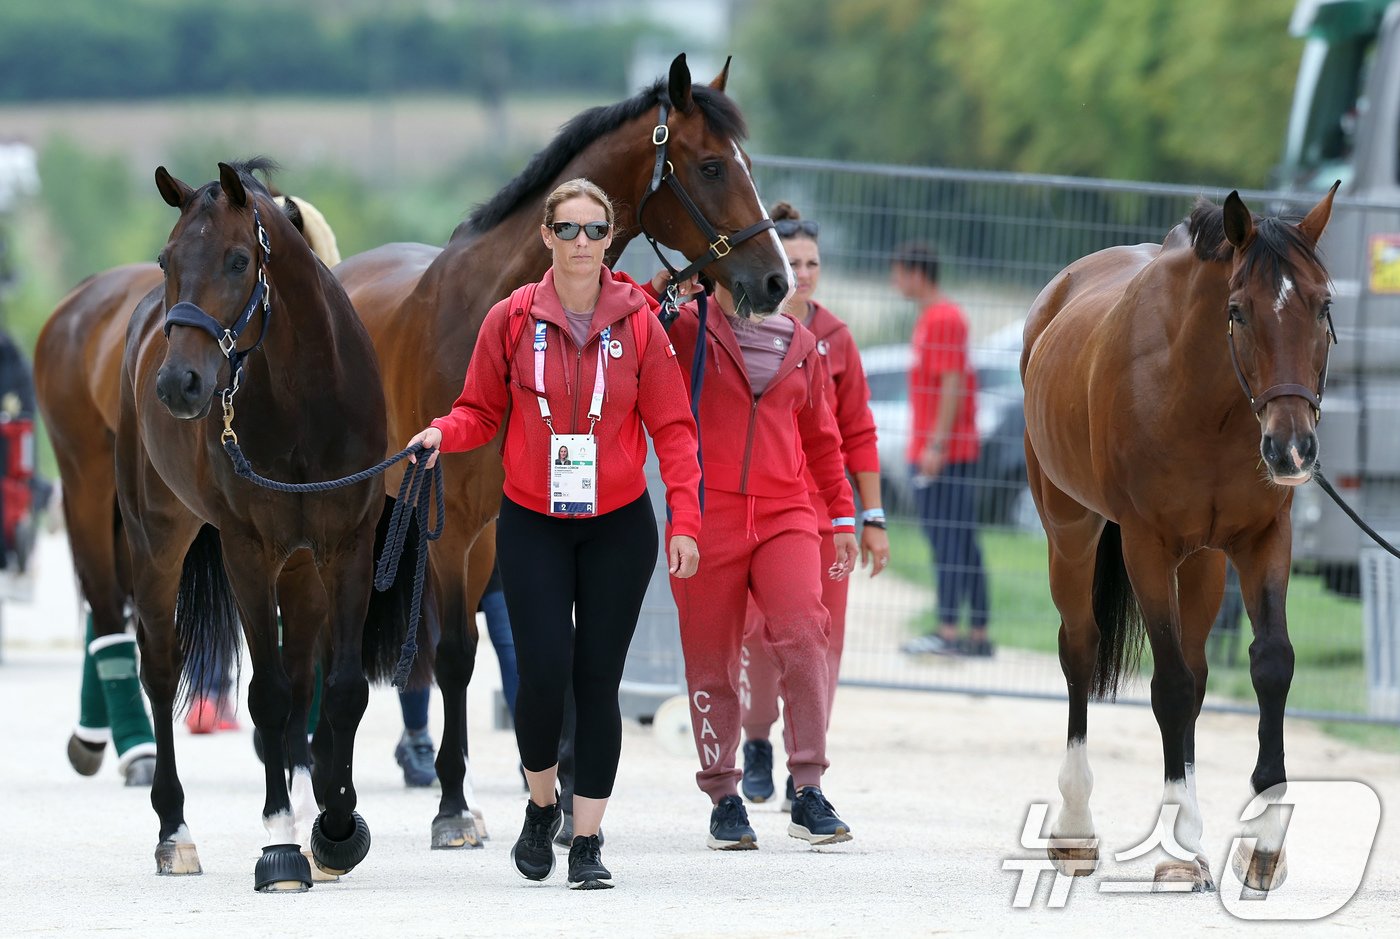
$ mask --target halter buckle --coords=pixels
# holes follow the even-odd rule
[[[223,336],[219,338],[218,343],[220,349],[226,357],[230,355],[236,346],[237,338],[230,329],[225,329]]]
[[[654,127],[652,134],[652,144],[659,147],[665,145],[669,139],[669,127],[665,124],[659,124]]]
[[[713,254],[715,259],[720,259],[728,255],[731,251],[732,247],[727,236],[721,234],[717,240],[709,245],[709,251]]]

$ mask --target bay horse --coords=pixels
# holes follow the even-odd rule
[[[1123,675],[1135,671],[1145,635],[1154,659],[1150,698],[1162,739],[1165,782],[1159,836],[1168,856],[1154,872],[1160,889],[1213,890],[1195,787],[1195,727],[1207,681],[1206,640],[1222,598],[1227,556],[1236,568],[1253,631],[1249,666],[1259,705],[1258,754],[1250,785],[1268,804],[1279,800],[1285,780],[1282,718],[1295,662],[1285,616],[1291,557],[1290,509],[1294,488],[1310,479],[1319,454],[1316,434],[1332,332],[1328,274],[1315,248],[1331,214],[1336,185],[1298,222],[1253,216],[1235,191],[1219,207],[1200,199],[1187,219],[1156,244],[1112,247],[1071,263],[1039,293],[1026,322],[1021,367],[1026,393],[1026,448],[1030,486],[1048,537],[1050,588],[1061,618],[1058,647],[1069,694],[1068,744],[1058,781],[1065,804],[1051,830],[1049,854],[1064,874],[1088,875],[1099,857],[1088,800],[1093,785],[1086,750],[1088,700],[1113,697]],[[1252,822],[1233,859],[1234,872],[1251,889],[1272,890],[1285,876],[1283,827],[1273,806]]]
[[[219,165],[219,179],[195,190],[159,167],[155,181],[162,198],[181,213],[159,258],[165,281],[138,304],[128,327],[122,363],[115,449],[117,498],[128,549],[144,682],[152,707],[158,748],[151,800],[160,820],[157,872],[186,875],[202,871],[183,813],[183,794],[175,764],[171,721],[184,661],[234,660],[240,621],[253,664],[248,706],[259,735],[287,746],[264,748],[266,796],[262,818],[270,839],[254,871],[257,890],[306,889],[312,878],[301,845],[328,874],[344,873],[365,858],[370,830],[357,812],[352,773],[354,735],[369,697],[361,644],[366,633],[389,632],[376,620],[368,622],[376,527],[385,503],[380,485],[371,481],[309,496],[263,490],[236,476],[220,441],[232,435],[259,471],[284,482],[315,482],[342,477],[376,463],[386,448],[384,403],[373,348],[345,293],[251,172],[269,168],[268,160]],[[318,817],[304,728],[317,641],[328,618],[330,650],[323,709],[333,734],[324,809]],[[301,579],[286,577],[287,559],[304,548],[314,561]],[[216,396],[222,401],[223,423],[207,419]],[[241,421],[233,428],[235,394]]]
[[[63,493],[62,506],[69,546],[82,595],[90,610],[94,639],[122,635],[126,627],[126,606],[131,596],[130,568],[116,503],[115,444],[121,368],[127,323],[140,300],[163,282],[163,273],[156,262],[121,265],[86,278],[60,301],[40,332],[34,351],[35,398],[56,458]],[[277,196],[279,206],[324,264],[331,266],[341,261],[334,235],[321,213],[304,198]],[[102,735],[74,732],[67,745],[70,762],[81,775],[95,775],[103,760],[106,741]],[[137,745],[119,755],[121,772],[128,785],[150,785],[154,769],[153,745]],[[148,722],[142,740],[152,741]],[[147,722],[143,708],[139,720]]]
[[[396,448],[453,405],[483,320],[490,307],[520,285],[541,279],[551,261],[538,236],[545,196],[563,180],[585,176],[602,187],[616,203],[616,233],[606,261],[613,265],[627,243],[642,233],[680,252],[730,289],[745,309],[771,313],[785,299],[794,278],[750,175],[748,158],[739,144],[747,133],[740,110],[725,94],[729,62],[709,85],[694,85],[683,53],[672,62],[668,77],[626,101],[578,114],[515,178],[457,228],[444,249],[417,244],[391,244],[349,258],[335,269],[369,330],[379,356],[388,403],[390,450]],[[499,447],[486,446],[469,453],[442,455],[448,517],[444,536],[429,549],[442,629],[435,663],[445,709],[443,740],[435,765],[443,790],[430,844],[436,848],[479,846],[479,834],[464,794],[465,692],[473,670],[477,640],[475,610],[494,563],[494,538],[481,536],[498,514],[504,477]],[[387,492],[395,493],[402,469],[386,473]]]

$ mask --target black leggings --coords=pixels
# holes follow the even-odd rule
[[[545,771],[557,763],[565,694],[572,674],[577,720],[575,795],[602,800],[611,794],[621,750],[621,719],[617,695],[627,654],[657,555],[658,543],[656,523],[649,496],[645,493],[633,503],[598,517],[579,519],[554,518],[503,499],[497,526],[497,555],[515,644],[519,679],[514,726],[523,767],[533,772]]]

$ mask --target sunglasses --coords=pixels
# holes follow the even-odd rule
[[[800,233],[816,240],[819,234],[819,226],[817,222],[805,219],[783,219],[774,221],[775,229],[780,238],[790,238]]]
[[[586,233],[589,240],[598,241],[607,237],[611,226],[606,222],[593,222],[581,224],[574,222],[557,222],[551,223],[550,227],[556,236],[566,241],[571,241],[577,238],[581,230]]]

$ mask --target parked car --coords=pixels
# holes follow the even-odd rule
[[[1024,322],[1018,319],[973,345],[969,353],[978,381],[976,422],[982,449],[976,475],[981,483],[978,499],[979,521],[983,524],[1032,529],[1040,526],[1027,485],[1023,437],[1025,422],[1019,366]],[[891,344],[862,349],[862,361],[871,389],[870,404],[877,428],[884,502],[893,512],[909,514],[913,506],[913,486],[906,454],[910,423],[908,376],[915,355],[909,344]]]

